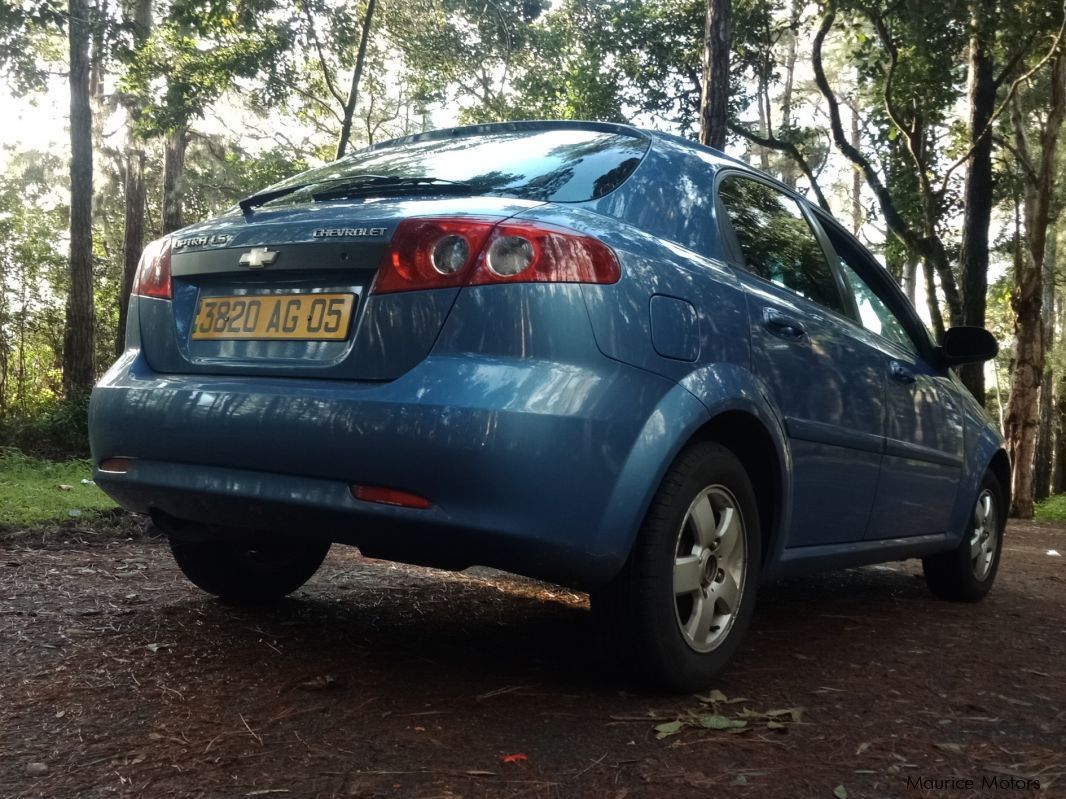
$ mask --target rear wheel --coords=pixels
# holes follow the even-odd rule
[[[973,602],[982,599],[990,590],[998,572],[1006,517],[1003,492],[995,475],[988,471],[983,479],[975,504],[969,531],[955,550],[923,558],[923,569],[926,581],[932,592],[941,599]]]
[[[607,627],[626,660],[634,660],[654,682],[673,691],[698,691],[708,686],[725,668],[740,645],[752,618],[761,559],[761,542],[756,500],[749,478],[739,460],[727,449],[710,441],[691,446],[680,455],[667,474],[647,514],[624,571],[612,584],[592,596],[593,610]]]
[[[275,541],[254,543],[223,541],[187,541],[171,538],[170,545],[177,564],[188,579],[203,590],[229,602],[264,602],[279,599],[297,589],[313,576],[323,561],[330,548],[330,543],[308,541],[286,542]]]

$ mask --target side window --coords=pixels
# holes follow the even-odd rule
[[[846,312],[838,287],[820,244],[797,203],[792,199],[766,184],[745,178],[727,177],[720,184],[719,194],[733,226],[747,269],[762,278],[842,314]]]
[[[866,260],[859,249],[841,233],[825,225],[826,233],[838,255],[840,269],[854,296],[859,313],[862,326],[868,330],[889,340],[912,352],[916,351],[915,346],[902,324],[896,316],[865,281],[852,265],[860,259]]]

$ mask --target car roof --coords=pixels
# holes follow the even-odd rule
[[[475,135],[505,132],[565,130],[583,130],[626,135],[650,141],[662,140],[699,153],[705,160],[709,159],[717,166],[735,168],[758,176],[773,183],[777,188],[792,196],[807,202],[806,198],[770,175],[763,173],[742,160],[693,140],[675,134],[618,123],[583,120],[523,120],[475,124],[438,129],[383,141],[362,149],[357,152],[369,152],[417,142],[431,141]]]

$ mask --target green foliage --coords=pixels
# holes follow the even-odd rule
[[[61,462],[47,461],[25,455],[15,450],[0,450],[0,532],[9,529],[23,530],[27,528],[66,521],[73,517],[89,516],[115,508],[115,503],[94,485],[80,482],[92,478],[92,468],[87,460],[70,460]]]
[[[1035,519],[1040,522],[1061,523],[1066,523],[1066,494],[1057,494],[1049,497],[1044,501],[1036,503],[1035,508]]]
[[[196,0],[175,0],[170,4],[169,13],[155,29],[145,46],[132,56],[123,81],[123,88],[126,93],[139,99],[144,109],[137,124],[140,135],[148,138],[188,126],[191,121],[202,117],[210,106],[240,79],[251,79],[271,70],[274,64],[291,46],[291,31],[288,18],[282,20],[277,13],[278,4],[266,0],[244,0],[233,4],[219,3],[205,4]]]
[[[31,405],[10,410],[0,417],[0,440],[6,445],[37,457],[50,459],[84,458],[89,456],[87,421],[87,403],[83,400],[42,399]]]

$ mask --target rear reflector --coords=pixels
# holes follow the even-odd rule
[[[380,487],[351,485],[351,493],[357,500],[402,507],[421,509],[427,509],[432,507],[432,503],[426,498],[403,491]]]
[[[473,218],[412,218],[404,221],[396,229],[372,291],[378,294],[459,286],[527,282],[551,282],[609,284],[620,280],[620,268],[614,252],[599,240],[574,231],[549,225],[522,221],[504,222]]]
[[[149,243],[144,249],[138,267],[132,291],[136,295],[165,299],[172,299],[171,268],[171,238],[165,237]]]
[[[103,459],[99,465],[99,470],[103,472],[119,474],[124,474],[128,472],[132,459],[123,457]]]

